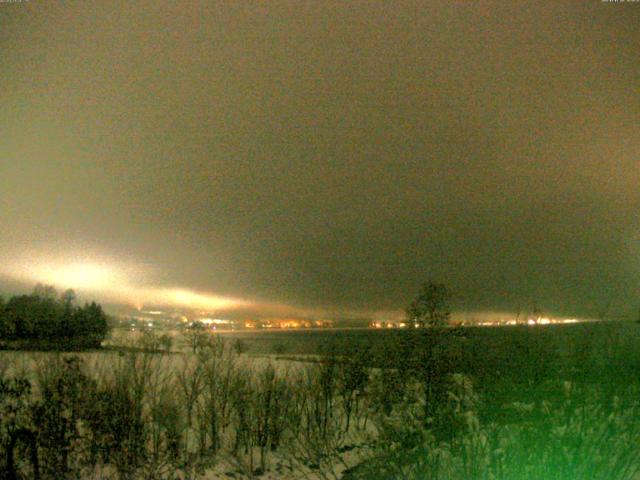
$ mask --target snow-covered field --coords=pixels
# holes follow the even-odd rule
[[[559,478],[615,480],[636,480],[640,471],[640,414],[638,368],[630,335],[599,335],[601,329],[583,337],[564,335],[576,345],[551,358],[553,343],[540,341],[542,332],[506,332],[501,340],[501,331],[478,332],[487,339],[458,339],[465,353],[484,352],[484,362],[461,362],[451,368],[471,367],[474,374],[448,372],[432,378],[422,362],[406,355],[385,358],[389,368],[377,368],[359,347],[338,355],[272,355],[253,352],[223,336],[175,336],[168,350],[151,335],[113,337],[103,351],[67,354],[0,351],[0,458],[4,458],[11,433],[20,429],[37,432],[41,478],[126,479],[213,479],[217,478],[312,479],[464,479]],[[34,478],[26,445],[22,444],[14,451],[22,478]],[[429,378],[440,385],[442,395],[432,416],[426,415]],[[11,378],[27,378],[31,389],[24,389]],[[511,351],[504,337],[518,333]],[[495,360],[504,358],[512,368],[505,369]],[[600,342],[608,349],[592,347]]]
[[[67,425],[84,445],[76,451],[69,449],[69,469],[84,478],[265,478],[340,478],[342,471],[359,464],[376,434],[374,424],[368,419],[370,408],[364,395],[368,374],[364,365],[355,366],[357,378],[337,363],[325,364],[286,360],[267,355],[254,356],[236,352],[228,342],[212,337],[193,349],[183,342],[177,343],[171,351],[150,353],[134,349],[141,339],[112,344],[106,351],[66,354],[43,352],[0,352],[0,373],[3,378],[27,378],[33,387],[24,408],[26,412],[58,387],[64,389],[67,383],[77,381],[86,386],[88,392],[75,392],[86,405],[88,421],[81,412],[75,425]],[[87,457],[86,449],[98,451],[92,458]],[[140,428],[132,429],[130,423],[139,424]],[[54,406],[64,410],[68,405]]]

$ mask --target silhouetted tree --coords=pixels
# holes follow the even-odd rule
[[[58,297],[57,291],[54,286],[38,283],[34,288],[32,295],[45,299],[54,300]]]
[[[194,354],[200,350],[208,345],[210,338],[205,329],[204,325],[199,322],[193,322],[188,328],[184,330],[183,335],[184,340],[187,345],[191,348]]]
[[[0,295],[0,339],[8,337],[11,333],[10,326],[6,320],[5,315],[5,307],[6,303],[3,297]]]
[[[447,366],[442,350],[446,332],[443,328],[449,321],[451,292],[445,284],[432,281],[428,281],[422,287],[418,295],[407,309],[407,315],[410,321],[421,327],[432,327],[428,331],[424,330],[420,332],[409,331],[410,360],[404,359],[403,362],[416,373],[424,391],[424,416],[425,422],[438,437],[443,427],[440,421],[439,409],[446,399],[446,384]]]
[[[245,341],[239,338],[234,340],[233,347],[234,351],[239,355],[247,352],[248,347]]]
[[[61,303],[67,308],[71,309],[76,299],[76,295],[73,289],[67,289],[61,294],[60,299]]]
[[[421,326],[437,327],[446,325],[449,322],[450,312],[449,302],[452,294],[446,284],[429,281],[423,285],[418,295],[409,306],[406,311],[409,321]]]
[[[166,334],[162,334],[158,339],[159,343],[166,352],[170,352],[171,348],[173,344],[173,339],[170,335]]]
[[[108,330],[107,316],[102,309],[102,307],[94,302],[89,303],[91,304],[86,304],[81,310],[81,315],[85,324],[78,329],[86,336],[91,338],[96,346],[99,346],[101,341],[104,339]]]
[[[3,457],[0,461],[0,478],[12,480],[25,477],[19,476],[17,472],[21,454],[26,446],[29,451],[30,462],[32,467],[32,474],[29,478],[40,479],[36,436],[37,432],[32,428],[30,412],[32,405],[30,399],[32,388],[30,381],[23,377],[5,378],[0,377],[0,451]]]
[[[43,340],[80,339],[88,346],[99,346],[107,332],[107,317],[100,305],[93,302],[82,307],[75,306],[75,293],[71,290],[67,290],[59,298],[53,287],[38,284],[31,295],[20,295],[12,297],[9,301],[0,305],[0,338],[11,340]]]
[[[79,478],[79,472],[74,470],[75,462],[71,460],[74,453],[74,447],[80,437],[79,421],[85,414],[88,402],[93,401],[93,393],[95,389],[95,383],[84,370],[84,365],[80,357],[73,357],[63,358],[57,357],[47,364],[40,373],[39,385],[43,398],[35,404],[33,411],[34,423],[38,433],[38,442],[41,454],[41,460],[43,472],[48,473],[47,478]]]

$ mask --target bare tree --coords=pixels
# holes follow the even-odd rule
[[[432,281],[428,281],[422,287],[419,293],[406,310],[408,320],[418,326],[439,327],[446,325],[450,317],[450,309],[449,304],[451,296],[451,292],[445,284]]]

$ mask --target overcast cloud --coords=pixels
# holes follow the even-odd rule
[[[427,277],[443,280],[456,292],[456,311],[529,311],[534,303],[554,315],[597,317],[609,303],[609,317],[636,319],[640,296],[640,3],[571,2],[279,1],[240,2],[90,1],[33,1],[0,5],[0,287],[8,292],[58,273],[67,284],[86,280],[99,298],[126,303],[154,303],[154,293],[179,290],[233,302],[240,312],[310,316],[366,316],[401,311]],[[93,265],[99,272],[64,274],[66,265]]]

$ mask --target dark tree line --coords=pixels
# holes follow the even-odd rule
[[[13,296],[6,302],[0,298],[0,340],[46,340],[50,341],[63,340],[83,340],[83,343],[99,346],[107,332],[107,317],[101,306],[93,302],[80,306],[75,304],[75,295],[72,290],[68,290],[59,295],[53,287],[38,285],[31,294]]]

